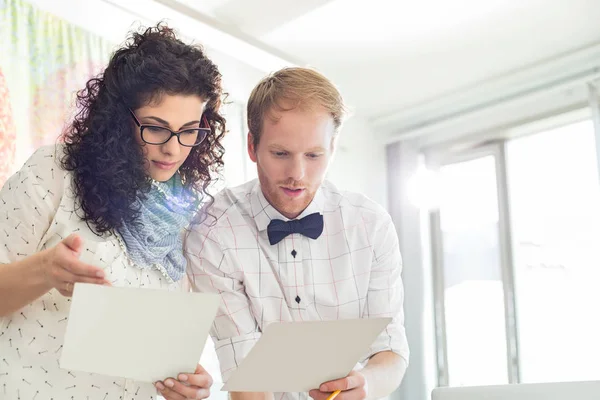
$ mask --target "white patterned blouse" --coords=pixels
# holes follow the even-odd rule
[[[141,270],[128,259],[122,239],[113,233],[102,238],[93,233],[75,211],[76,202],[72,192],[72,174],[61,168],[58,159],[63,151],[59,145],[39,148],[21,169],[7,181],[0,192],[0,265],[13,262],[55,245],[72,233],[77,233],[82,237],[85,249],[80,257],[83,262],[103,268],[109,281],[115,286],[150,288],[160,288],[173,291],[186,289],[185,281],[173,282],[156,268]],[[152,384],[60,369],[59,360],[71,301],[54,289],[11,315],[0,318],[0,399],[20,400],[112,400],[155,399],[158,393]]]

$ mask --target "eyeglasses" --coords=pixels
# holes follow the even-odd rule
[[[175,132],[168,128],[161,126],[145,124],[141,124],[131,109],[129,110],[136,124],[140,129],[141,138],[146,144],[159,145],[166,143],[174,136],[176,136],[180,145],[187,147],[199,146],[211,132],[210,126],[206,117],[202,116],[201,121],[201,126],[197,128],[191,128],[185,129]]]

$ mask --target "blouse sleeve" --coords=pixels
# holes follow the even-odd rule
[[[0,191],[0,256],[0,263],[11,263],[31,255],[40,250],[42,246],[41,242],[53,219],[60,204],[63,193],[64,182],[68,175],[59,166],[56,161],[60,147],[51,146],[38,149],[27,161],[22,168],[7,181]]]

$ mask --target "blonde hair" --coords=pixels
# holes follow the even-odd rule
[[[265,116],[274,111],[288,111],[298,108],[305,110],[311,110],[317,107],[322,107],[330,113],[333,119],[335,129],[334,136],[338,134],[347,113],[347,109],[340,93],[333,83],[322,74],[309,68],[293,67],[282,69],[268,76],[259,82],[250,95],[247,106],[248,127],[253,139],[254,146],[258,146]]]

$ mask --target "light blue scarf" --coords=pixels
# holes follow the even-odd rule
[[[147,269],[155,267],[165,273],[175,282],[180,280],[184,275],[187,263],[183,253],[182,230],[188,226],[199,205],[199,200],[197,195],[183,185],[180,175],[177,174],[167,182],[153,181],[150,191],[146,194],[146,198],[142,200],[138,198],[136,206],[139,206],[140,214],[135,223],[125,224],[118,230],[125,244],[130,258],[140,269]]]

